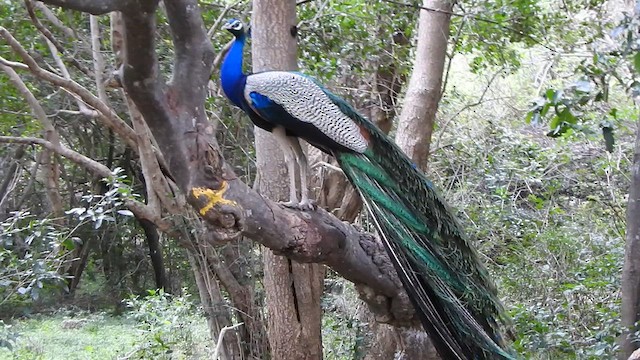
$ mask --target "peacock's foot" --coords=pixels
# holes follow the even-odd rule
[[[304,200],[300,202],[294,201],[280,202],[280,204],[288,208],[298,210],[305,211],[309,211],[316,210],[317,206],[316,206],[315,202],[314,202],[310,200]]]

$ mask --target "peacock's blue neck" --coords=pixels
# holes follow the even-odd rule
[[[243,100],[243,90],[246,79],[246,75],[242,73],[243,55],[243,48],[245,43],[246,37],[243,35],[236,38],[231,48],[227,54],[221,66],[221,84],[224,92],[231,102],[240,108]]]

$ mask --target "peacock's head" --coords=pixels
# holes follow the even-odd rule
[[[229,19],[222,27],[230,32],[237,38],[245,35],[245,29],[244,25],[240,20],[236,19]]]

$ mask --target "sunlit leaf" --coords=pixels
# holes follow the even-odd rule
[[[124,216],[128,216],[131,217],[135,215],[129,210],[123,209],[122,210],[118,210],[117,213]]]

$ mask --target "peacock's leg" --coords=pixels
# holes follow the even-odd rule
[[[286,135],[285,129],[282,127],[275,127],[272,131],[272,133],[279,144],[282,150],[284,155],[284,159],[288,169],[289,179],[290,198],[288,202],[282,202],[283,205],[289,207],[297,207],[299,204],[297,200],[296,186],[295,165],[295,154]]]
[[[295,137],[287,137],[295,156],[295,158],[300,170],[300,184],[301,200],[297,207],[302,210],[311,210],[315,209],[315,205],[309,198],[308,192],[307,175],[308,165],[307,161],[306,156],[301,146],[299,139]]]

